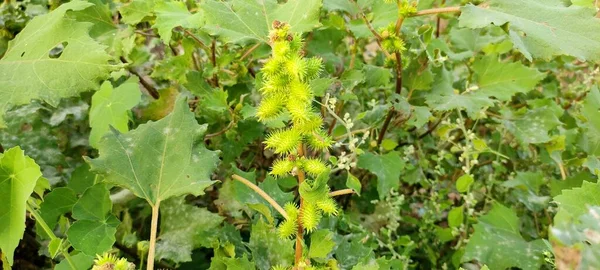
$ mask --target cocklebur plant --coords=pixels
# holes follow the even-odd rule
[[[314,94],[309,84],[311,80],[317,78],[322,68],[322,60],[318,58],[305,58],[302,50],[303,44],[301,35],[290,33],[289,25],[275,20],[269,37],[272,50],[272,56],[265,64],[262,70],[263,85],[259,90],[262,95],[262,99],[257,109],[257,116],[259,120],[265,122],[284,114],[288,114],[291,120],[286,127],[271,131],[264,143],[266,148],[281,156],[273,163],[270,174],[277,177],[288,175],[294,175],[298,178],[299,203],[287,203],[283,208],[277,207],[284,217],[284,221],[279,224],[278,230],[280,238],[287,238],[296,237],[295,267],[301,269],[308,269],[311,264],[306,261],[302,250],[304,232],[309,233],[316,229],[323,215],[338,215],[338,207],[329,194],[330,189],[327,183],[329,177],[330,169],[325,162],[320,159],[305,156],[305,145],[313,151],[318,153],[328,149],[334,141],[322,128],[323,119],[319,113],[312,105]]]

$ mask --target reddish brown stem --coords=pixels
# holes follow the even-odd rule
[[[211,62],[214,68],[217,69],[216,56],[216,39],[214,39],[212,40],[211,49]],[[217,73],[215,72],[213,76],[213,82],[215,87],[219,87],[219,83]]]
[[[303,208],[303,200],[300,195],[300,201],[299,216],[297,220],[297,227],[298,227],[296,236],[295,251],[295,266],[297,270],[301,270],[300,263],[302,259],[303,249],[303,230],[304,230],[302,222]],[[298,188],[300,185],[305,179],[305,175],[302,170],[298,170],[297,174],[298,182]],[[304,151],[302,143],[298,147],[298,156],[300,157],[304,156]]]

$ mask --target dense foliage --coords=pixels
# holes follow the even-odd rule
[[[75,0],[5,0],[0,7],[0,253],[3,269],[350,269],[600,269],[600,92],[597,81],[600,77],[600,2],[592,0],[236,0]]]

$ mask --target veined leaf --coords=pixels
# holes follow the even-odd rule
[[[105,81],[101,86],[100,90],[95,93],[92,98],[92,104],[89,115],[91,129],[89,142],[92,147],[97,147],[102,136],[108,132],[111,126],[123,133],[128,131],[128,126],[129,118],[128,111],[140,102],[141,98],[141,94],[138,83],[137,77],[133,77],[114,89],[109,81]]]
[[[92,39],[88,33],[92,24],[65,17],[65,13],[70,10],[82,10],[94,4],[81,1],[74,1],[62,5],[48,14],[36,17],[9,43],[9,47],[0,63],[0,126],[4,125],[2,117],[7,110],[14,106],[26,104],[35,99],[43,100],[53,106],[57,106],[60,99],[77,95],[83,91],[97,88],[97,81],[107,77],[114,66],[107,63],[112,58],[105,51],[105,46],[101,45]],[[62,47],[62,52],[54,54],[53,49]]]
[[[25,228],[26,203],[33,191],[37,181],[42,175],[39,167],[34,160],[26,156],[23,151],[18,147],[14,147],[0,155],[0,201],[3,205],[0,209],[0,250],[7,260],[10,266],[13,264],[13,259],[14,251],[23,235]]]
[[[570,55],[583,60],[600,61],[600,19],[595,18],[596,10],[573,5],[568,7],[560,0],[491,0],[487,9],[470,5],[461,8],[462,13],[459,19],[461,27],[482,28],[492,24],[499,26],[508,23],[509,35],[515,46],[530,60],[534,58],[548,59],[556,55]]]
[[[204,189],[214,183],[210,176],[218,161],[218,153],[205,149],[201,139],[206,130],[206,125],[199,125],[190,111],[185,96],[179,96],[171,114],[158,121],[140,125],[136,129],[124,134],[114,130],[99,143],[99,157],[95,159],[87,159],[91,166],[92,170],[105,176],[105,181],[131,190],[135,195],[148,201],[151,206],[173,196],[188,194],[200,195],[204,193]]]
[[[322,1],[318,0],[290,0],[283,4],[279,4],[274,0],[235,0],[228,2],[222,1],[208,0],[200,4],[206,18],[206,24],[205,28],[212,34],[219,35],[225,42],[236,43],[246,43],[250,41],[268,42],[268,35],[274,20],[278,20],[289,24],[292,32],[302,33],[319,26],[319,13]]]

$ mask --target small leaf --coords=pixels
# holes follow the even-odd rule
[[[155,0],[134,0],[120,7],[119,11],[122,17],[122,21],[128,24],[135,25],[141,22],[147,17],[151,16],[154,9],[155,4]]]
[[[129,111],[140,102],[141,98],[141,91],[140,91],[137,77],[133,77],[114,89],[109,81],[105,81],[100,88],[92,97],[92,103],[89,115],[89,120],[91,129],[89,143],[93,147],[97,147],[101,137],[108,132],[111,126],[119,131],[124,133],[128,131]]]
[[[346,185],[347,187],[352,189],[353,190],[360,196],[362,186],[359,179],[355,176],[348,172],[348,176],[346,181]]]
[[[73,207],[72,216],[78,220],[69,227],[67,234],[67,238],[74,248],[88,255],[93,256],[97,254],[101,254],[111,248],[116,240],[115,235],[120,221],[110,213],[112,209],[112,203],[110,200],[110,194],[105,183],[100,183],[88,188]]]
[[[463,175],[457,179],[456,185],[457,191],[463,193],[468,191],[470,186],[474,181],[473,176],[469,174],[465,174]]]
[[[83,253],[79,253],[75,255],[71,255],[71,258],[77,270],[78,269],[90,269],[92,266],[94,262],[94,256],[89,256]],[[73,270],[73,268],[72,268],[67,260],[62,260],[60,263],[55,266],[54,270]]]
[[[461,207],[455,207],[450,210],[448,214],[448,223],[450,227],[455,228],[459,227],[463,224],[464,216],[464,211],[463,206],[459,206]]]
[[[401,172],[404,168],[405,163],[400,157],[399,152],[393,151],[383,155],[376,155],[368,152],[358,157],[358,167],[367,169],[378,177],[377,188],[380,199],[385,197],[393,189],[397,189],[399,186]]]
[[[333,234],[331,231],[324,229],[315,231],[311,235],[311,242],[308,254],[309,258],[319,258],[323,259],[327,257],[328,253],[329,254],[337,244],[333,240]]]
[[[71,212],[73,206],[77,201],[76,194],[72,190],[68,188],[60,187],[61,188],[56,188],[46,195],[43,202],[40,206],[40,210],[39,211],[41,216],[49,227],[52,229],[56,226],[59,217],[64,214]],[[37,230],[38,233],[46,233],[42,230]]]
[[[162,40],[167,44],[170,42],[173,29],[178,26],[186,28],[198,28],[202,26],[202,13],[191,14],[188,10],[184,2],[164,2],[160,1],[155,5],[154,11],[156,14],[156,21],[153,27],[157,29]]]

